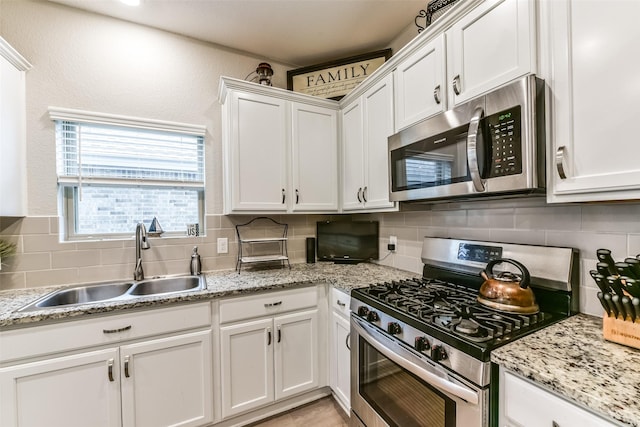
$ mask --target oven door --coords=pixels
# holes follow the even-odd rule
[[[436,427],[488,427],[488,389],[482,389],[467,382],[403,345],[374,326],[352,315],[351,324],[352,349],[351,354],[351,389],[352,417],[351,426],[377,427],[382,426],[413,427],[423,426]]]

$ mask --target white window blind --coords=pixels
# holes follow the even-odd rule
[[[184,235],[188,224],[199,223],[204,230],[204,127],[198,126],[54,108],[50,108],[50,116],[55,121],[57,174],[65,224],[65,240],[123,236],[131,235],[137,223],[142,222],[148,226],[156,216],[166,235]]]

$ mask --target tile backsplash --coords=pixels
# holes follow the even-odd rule
[[[403,205],[401,212],[348,215],[269,215],[276,220],[289,224],[288,252],[292,263],[305,262],[305,238],[315,235],[315,221],[339,218],[380,220],[380,263],[418,273],[423,269],[420,254],[423,236],[459,238],[491,241],[573,247],[579,249],[581,261],[580,312],[601,316],[602,311],[595,294],[598,290],[588,273],[597,263],[595,252],[599,248],[609,248],[617,261],[640,253],[640,203],[561,205],[547,205],[542,198],[486,201],[424,205]],[[58,242],[58,217],[28,217],[23,219],[0,218],[0,238],[15,242],[19,248],[16,256],[4,260],[0,276],[0,290],[121,279],[130,277],[134,267],[134,238],[125,240],[83,242]],[[235,268],[237,252],[235,225],[246,222],[253,217],[245,215],[206,215],[206,235],[192,238],[151,238],[151,248],[143,252],[143,263],[146,276],[188,273],[191,250],[197,245],[202,258],[203,272]],[[229,253],[217,254],[217,237],[229,238]],[[398,237],[397,251],[389,254],[386,246],[390,235]]]

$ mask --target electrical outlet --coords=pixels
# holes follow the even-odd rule
[[[224,254],[228,253],[228,238],[218,238],[217,241],[217,250],[218,254]]]
[[[390,236],[389,239],[389,244],[397,245],[397,236]]]

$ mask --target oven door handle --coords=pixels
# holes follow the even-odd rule
[[[467,137],[467,143],[466,147],[467,151],[467,160],[470,176],[476,192],[484,192],[486,188],[480,175],[477,152],[478,146],[478,136],[480,121],[484,115],[484,111],[482,107],[477,107],[474,112],[472,119],[470,120]]]
[[[362,336],[366,337],[369,344],[386,357],[397,364],[404,369],[410,372],[429,384],[438,389],[448,393],[475,405],[479,405],[479,396],[477,392],[438,376],[414,363],[386,346],[356,321],[350,323],[358,332]],[[400,346],[396,346],[399,352],[405,352],[412,357],[416,357]]]

